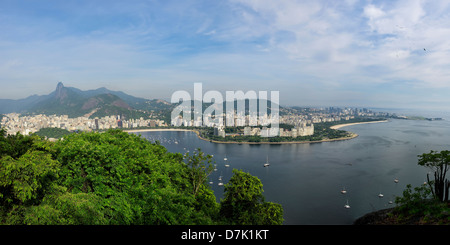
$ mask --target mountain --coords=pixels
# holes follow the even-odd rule
[[[155,111],[168,110],[173,106],[170,103],[159,100],[149,100],[132,96],[120,91],[112,91],[103,87],[98,89],[83,91],[79,89],[71,87],[65,87],[62,82],[59,82],[54,91],[47,95],[36,95],[30,96],[24,99],[14,100],[0,99],[0,114],[4,114],[14,112],[24,114],[46,114],[69,115],[69,117],[77,117],[81,116],[98,117],[114,115],[121,115],[125,118],[133,118],[146,117],[146,114],[151,110]]]
[[[20,113],[28,111],[32,106],[48,98],[50,96],[48,95],[43,95],[41,96],[37,95],[33,95],[23,99],[14,100],[10,99],[0,99],[0,114],[4,114],[11,113],[15,112]]]
[[[47,98],[37,103],[27,110],[28,113],[37,114],[54,114],[61,115],[65,114],[71,117],[83,116],[87,112],[80,110],[84,102],[83,98],[80,94],[76,93],[70,89],[65,87],[60,81],[57,86],[55,91],[49,94]]]
[[[40,114],[53,115],[67,115],[71,117],[87,116],[92,118],[115,115],[120,115],[125,119],[138,118],[142,117],[147,118],[150,113],[154,113],[157,117],[170,123],[171,112],[179,103],[171,103],[164,100],[158,99],[149,100],[132,96],[120,91],[113,91],[103,87],[96,89],[83,91],[77,88],[67,87],[60,81],[54,91],[47,95],[33,95],[23,99],[16,100],[0,99],[0,114],[5,114],[14,112],[26,115]],[[245,111],[248,112],[249,100],[245,100]],[[212,104],[203,102],[203,111]],[[268,113],[270,113],[270,104],[266,100]],[[224,103],[222,111],[226,112],[226,107]],[[280,114],[283,114],[283,109],[280,105]],[[237,109],[237,100],[233,104]],[[258,99],[257,104],[262,102]],[[193,100],[190,104],[193,105]]]

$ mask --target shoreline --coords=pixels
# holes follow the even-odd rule
[[[377,123],[388,122],[388,120],[380,120],[382,121],[377,121],[361,122],[353,123],[341,124],[335,125],[330,127],[330,129],[340,129],[340,128],[349,126],[362,124]]]
[[[214,143],[225,144],[252,144],[256,145],[263,144],[274,144],[272,145],[281,144],[299,144],[318,143],[329,142],[338,141],[349,140],[358,137],[358,135],[354,133],[351,133],[351,136],[342,138],[328,139],[319,140],[315,141],[294,141],[274,142],[248,142],[228,141],[219,141],[207,139],[203,138],[197,134],[200,139]]]
[[[125,130],[122,131],[126,132],[143,132],[160,131],[195,131],[197,130],[189,129],[180,129],[168,128],[164,128],[160,129],[154,128],[156,129],[137,129]]]
[[[316,143],[329,142],[338,141],[349,140],[358,137],[358,134],[350,132],[348,132],[352,134],[348,137],[339,138],[331,139],[326,139],[314,141],[295,141],[273,142],[249,142],[227,141],[219,141],[208,139],[201,137],[199,132],[198,130],[190,129],[138,129],[134,130],[123,130],[124,132],[131,133],[147,132],[168,131],[190,131],[196,133],[199,139],[213,143],[224,144],[251,144],[255,145],[262,144],[299,144]]]
[[[249,142],[227,141],[220,141],[208,139],[201,137],[199,131],[194,129],[187,129],[165,128],[155,128],[153,129],[140,129],[122,130],[125,132],[131,133],[164,131],[190,131],[196,133],[199,139],[213,143],[224,144],[251,144],[255,145],[264,144],[298,144],[317,143],[330,142],[348,140],[358,137],[358,134],[351,132],[348,133],[352,134],[348,137],[339,138],[331,139],[327,139],[312,141],[294,141],[272,142]],[[329,127],[332,129],[339,129],[343,127],[361,124],[388,122],[388,120],[383,120],[379,121],[361,122],[354,123],[340,124]]]

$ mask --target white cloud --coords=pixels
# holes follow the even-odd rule
[[[92,3],[92,10],[85,8],[76,10],[71,19],[45,18],[45,20],[26,17],[0,14],[0,20],[5,20],[0,29],[0,75],[0,81],[41,81],[50,80],[52,87],[57,80],[83,81],[84,88],[88,89],[98,83],[120,84],[125,81],[128,87],[140,92],[140,85],[157,88],[155,84],[149,85],[149,81],[158,81],[167,86],[200,81],[212,86],[245,87],[251,89],[260,86],[283,89],[292,99],[308,90],[310,100],[314,97],[316,89],[318,96],[330,99],[349,96],[348,101],[357,101],[365,97],[395,101],[394,92],[388,93],[382,90],[391,90],[401,94],[397,98],[414,100],[418,94],[416,89],[423,90],[438,88],[445,93],[450,89],[450,27],[449,2],[444,0],[425,1],[417,0],[381,1],[368,1],[348,0],[344,1],[250,0],[231,0],[227,1],[193,1],[181,3],[177,1],[159,1],[141,2],[137,5],[116,2],[110,7],[102,10],[102,6]],[[96,20],[97,15],[120,24],[93,25],[99,28],[92,28],[82,19]],[[157,91],[162,95],[163,84]],[[78,21],[85,25],[77,26]]]
[[[377,7],[372,4],[370,4],[365,7],[364,8],[364,15],[370,19],[372,20],[377,19],[384,16],[385,14],[383,10]]]

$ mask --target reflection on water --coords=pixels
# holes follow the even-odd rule
[[[222,196],[224,187],[218,185],[220,175],[224,184],[231,178],[233,168],[242,169],[259,178],[262,182],[266,200],[282,204],[284,211],[285,224],[351,224],[357,218],[369,212],[394,206],[390,202],[394,201],[396,195],[400,195],[408,183],[414,186],[422,184],[428,170],[417,165],[417,155],[434,150],[450,149],[448,139],[450,135],[450,125],[448,121],[422,121],[392,120],[388,123],[355,125],[343,128],[356,133],[360,136],[352,140],[309,144],[262,145],[234,144],[216,144],[201,140],[192,132],[142,132],[141,135],[151,141],[159,140],[169,151],[182,153],[200,148],[205,152],[214,156],[218,169],[210,175],[211,186],[215,192],[218,202]],[[270,163],[270,167],[264,167],[268,157]],[[343,208],[348,203],[352,208]],[[340,193],[343,189],[347,190],[345,194]],[[398,178],[398,183],[393,181]],[[378,197],[381,192],[383,197]]]

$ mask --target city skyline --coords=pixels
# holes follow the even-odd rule
[[[191,91],[194,83],[201,82],[206,90],[280,91],[280,104],[304,106],[340,106],[439,109],[446,109],[450,87],[448,67],[450,62],[448,41],[450,34],[448,10],[450,6],[446,1],[299,1],[229,1],[111,1],[101,4],[88,1],[67,1],[61,2],[39,1],[4,1],[0,10],[0,54],[0,99],[22,99],[34,94],[42,95],[51,93],[60,80],[67,86],[87,90],[103,87],[147,99],[169,99],[176,90]]]

